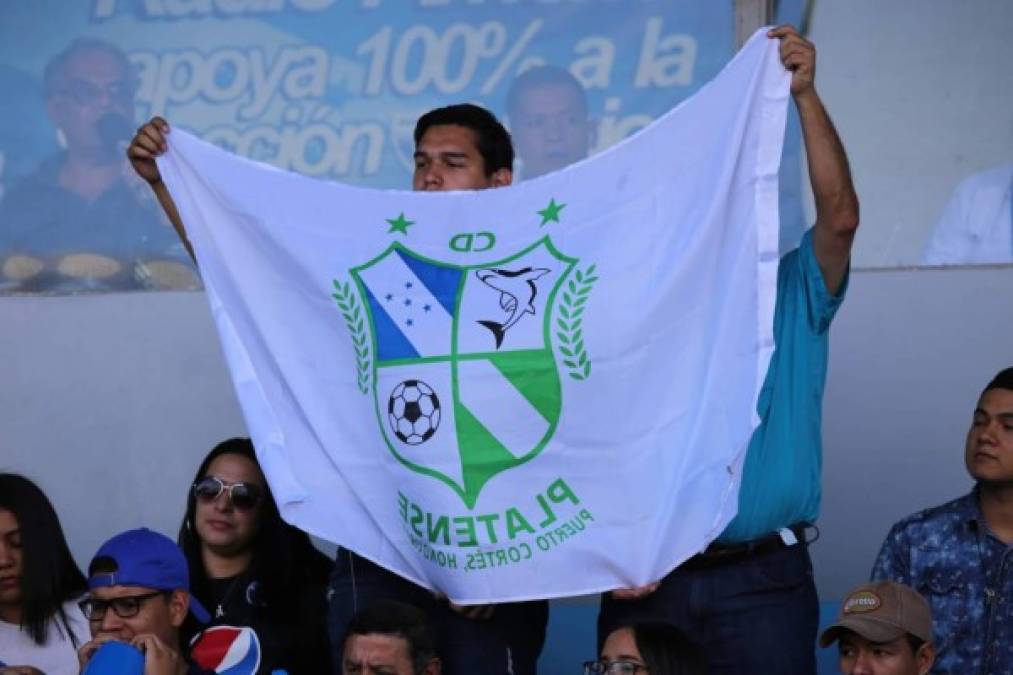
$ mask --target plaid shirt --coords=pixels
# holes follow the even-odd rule
[[[872,571],[871,580],[892,579],[917,589],[931,605],[937,656],[932,673],[958,675],[1013,675],[1013,547],[1006,545],[990,532],[980,510],[976,489],[970,494],[942,505],[913,514],[894,525],[884,543]]]

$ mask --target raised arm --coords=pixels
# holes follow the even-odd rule
[[[138,129],[127,150],[127,154],[135,171],[149,184],[191,258],[196,262],[193,249],[175,204],[165,185],[154,159],[167,150],[166,136],[170,130],[168,123],[162,117],[155,117]]]
[[[813,44],[800,36],[792,26],[784,25],[769,31],[768,36],[780,40],[780,56],[786,68],[792,72],[790,89],[798,110],[808,162],[809,175],[815,201],[816,219],[813,237],[814,251],[828,291],[835,296],[839,292],[847,271],[854,237],[859,223],[859,205],[852,181],[846,154],[839,137],[814,87],[816,50]]]

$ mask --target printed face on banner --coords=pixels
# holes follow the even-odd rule
[[[515,468],[539,454],[554,433],[562,406],[560,377],[550,341],[550,309],[559,288],[576,261],[558,252],[547,238],[509,258],[472,266],[459,266],[425,258],[396,243],[375,260],[351,270],[368,317],[372,343],[372,382],[379,428],[391,452],[407,468],[441,481],[454,490],[469,508],[473,507],[483,486],[497,474]]]

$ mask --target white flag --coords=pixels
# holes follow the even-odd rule
[[[653,582],[707,545],[735,515],[739,475],[756,417],[756,401],[773,347],[772,324],[778,257],[777,177],[788,96],[788,77],[778,58],[778,44],[759,31],[713,82],[639,134],[584,162],[513,187],[449,193],[368,190],[296,176],[234,156],[176,129],[159,165],[192,239],[244,416],[284,518],[458,602],[477,603],[576,595]]]

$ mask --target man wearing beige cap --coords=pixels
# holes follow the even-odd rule
[[[824,631],[819,640],[820,647],[827,647],[836,640],[839,644],[840,668],[845,675],[924,675],[930,671],[935,659],[935,652],[932,640],[932,619],[928,603],[913,588],[891,581],[884,581],[856,587],[847,595],[836,622]]]

